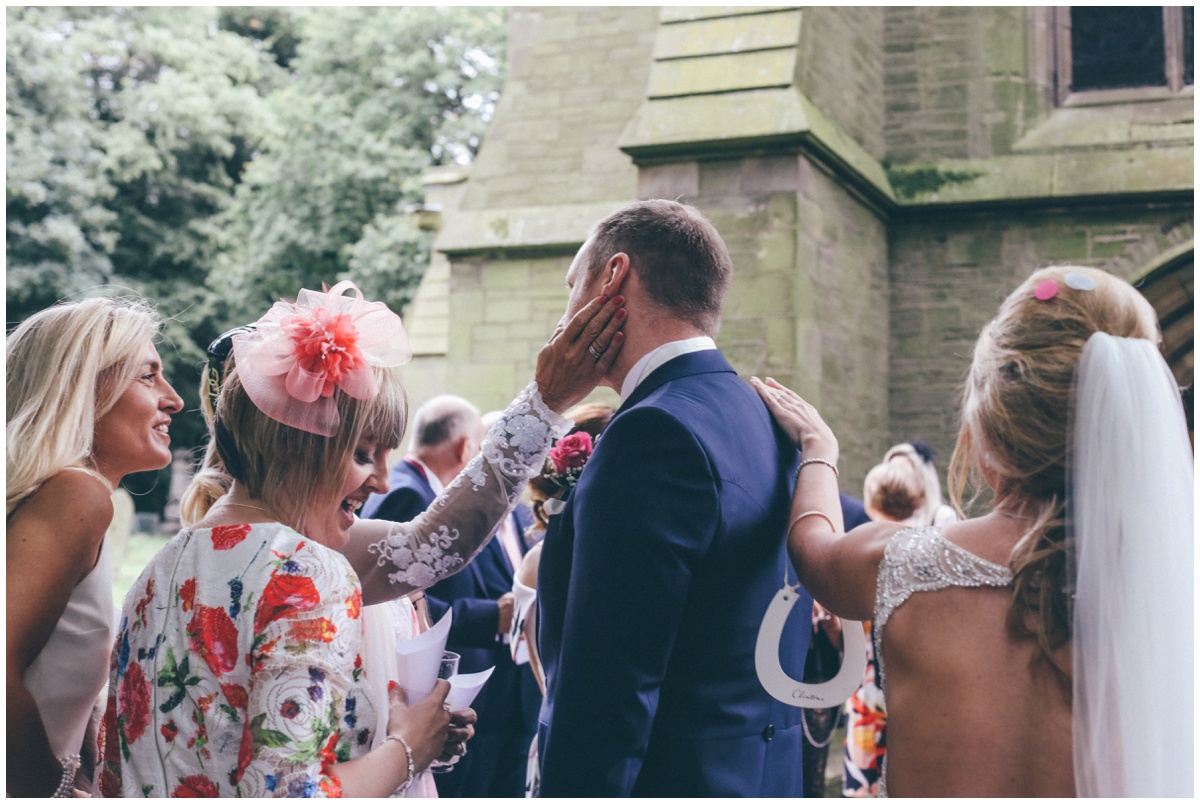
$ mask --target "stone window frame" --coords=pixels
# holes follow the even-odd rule
[[[1055,98],[1059,107],[1103,105],[1142,101],[1151,101],[1194,96],[1194,84],[1183,84],[1183,10],[1181,6],[1162,6],[1164,21],[1164,45],[1168,85],[1075,91],[1070,90],[1072,64],[1071,49],[1070,6],[1053,7],[1052,22],[1054,53],[1053,64],[1055,72]]]

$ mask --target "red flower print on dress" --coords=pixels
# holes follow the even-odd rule
[[[140,665],[131,662],[120,685],[119,700],[120,718],[122,722],[126,745],[131,744],[142,736],[150,720],[150,687]]]
[[[146,612],[154,596],[155,585],[154,578],[152,577],[147,580],[144,595],[135,606],[135,616],[138,622],[145,628],[147,621]]]
[[[270,622],[295,612],[309,611],[321,600],[319,593],[311,578],[302,575],[282,574],[275,573],[267,584],[259,601],[255,619],[255,631],[259,634]]]
[[[319,752],[320,758],[322,762],[322,772],[327,774],[331,766],[337,763],[336,748],[338,740],[338,734],[335,730],[330,736],[324,747]]]
[[[196,578],[189,578],[179,587],[179,594],[182,604],[182,609],[185,613],[191,611],[194,605],[195,594],[196,590]]]
[[[99,785],[102,796],[106,798],[118,798],[123,796],[120,782],[112,770],[105,768],[100,774]]]
[[[202,773],[180,778],[180,784],[170,793],[171,797],[203,797],[210,798],[217,797],[221,794],[215,783]]]
[[[300,714],[301,708],[298,702],[291,698],[287,698],[280,707],[280,715],[286,719],[293,719]]]
[[[236,667],[239,657],[237,628],[224,609],[198,605],[196,609],[196,614],[186,627],[190,649],[205,660],[210,669],[215,675],[220,676],[231,671]]]
[[[178,728],[174,721],[169,721],[160,727],[160,732],[164,739],[168,743],[172,743],[178,734]]]
[[[213,550],[227,550],[231,549],[243,541],[250,532],[251,528],[250,524],[239,524],[214,527],[212,533]]]
[[[119,743],[119,738],[117,734],[117,698],[110,692],[108,699],[108,703],[99,728],[99,747],[101,755],[106,763],[118,764],[121,758]]]
[[[253,734],[249,718],[245,718],[243,722],[243,728],[239,748],[237,765],[230,775],[230,783],[236,787],[243,777],[246,769],[253,760]]]
[[[361,592],[357,587],[346,601],[346,605],[348,614],[351,619],[359,619],[362,607],[362,597]]]
[[[248,696],[247,692],[243,686],[239,684],[221,684],[220,688],[228,704],[235,709],[244,712],[248,709]]]
[[[327,643],[332,641],[337,633],[337,627],[328,619],[323,617],[313,620],[298,620],[291,623],[289,634],[290,639],[300,644],[318,641]]]
[[[339,798],[343,797],[343,792],[339,781],[336,777],[326,776],[318,783],[318,789],[328,798]]]

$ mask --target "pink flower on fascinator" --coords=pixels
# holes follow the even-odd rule
[[[357,345],[358,333],[349,314],[332,312],[324,307],[309,311],[304,311],[285,320],[281,324],[295,343],[294,354],[296,365],[294,376],[300,380],[293,388],[290,384],[288,390],[301,399],[315,391],[322,397],[331,397],[335,387],[366,364]],[[304,381],[309,377],[322,379],[321,387],[317,388],[315,383]],[[347,393],[358,398],[364,398],[347,388]]]
[[[256,324],[254,331],[237,335],[233,340],[234,359],[243,387],[256,406],[274,420],[294,428],[326,436],[334,435],[340,421],[333,393],[336,388],[357,399],[370,399],[378,391],[373,368],[401,365],[412,357],[401,319],[381,302],[365,302],[360,290],[347,279],[326,292],[301,290],[295,303],[279,301]],[[354,297],[343,295],[353,289]]]

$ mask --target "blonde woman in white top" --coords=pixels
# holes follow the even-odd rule
[[[183,403],[165,379],[153,340],[161,325],[158,316],[141,301],[100,298],[50,307],[26,320],[6,339],[6,458],[7,794],[16,796],[70,796],[77,785],[86,787],[85,772],[76,780],[81,755],[94,756],[94,735],[86,734],[90,717],[107,675],[113,628],[111,577],[104,536],[113,514],[111,493],[126,474],[161,468],[171,461],[168,425]]]

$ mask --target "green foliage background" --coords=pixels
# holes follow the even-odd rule
[[[174,446],[196,447],[204,436],[196,389],[205,346],[225,329],[258,318],[276,299],[352,277],[368,296],[403,312],[428,264],[431,235],[416,228],[405,209],[422,201],[420,176],[428,165],[470,161],[477,150],[503,81],[505,11],[501,8],[283,8],[8,8],[6,12],[7,166],[6,327],[60,300],[125,288],[151,298],[168,320],[159,353],[189,412],[177,417],[172,431]],[[143,510],[162,510],[167,477],[129,478]]]

